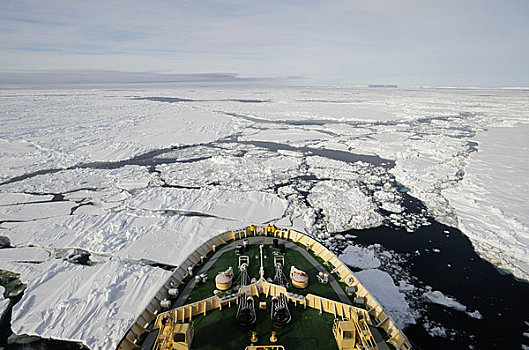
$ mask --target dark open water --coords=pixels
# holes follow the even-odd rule
[[[440,324],[446,328],[455,330],[456,334],[452,338],[432,337],[425,330],[423,326],[424,319],[420,319],[417,324],[406,328],[404,332],[417,349],[521,349],[521,344],[529,344],[529,338],[523,336],[523,332],[529,332],[529,325],[524,323],[529,320],[529,284],[515,280],[512,275],[501,273],[490,263],[480,258],[475,252],[469,239],[458,230],[433,221],[431,226],[420,227],[415,233],[409,233],[405,230],[391,227],[382,227],[365,230],[348,232],[357,236],[356,242],[365,245],[380,243],[384,248],[400,253],[409,253],[404,268],[417,278],[422,287],[428,285],[446,295],[451,296],[467,307],[467,311],[477,310],[483,315],[482,319],[471,318],[466,313],[435,304],[425,303],[427,320]],[[440,249],[439,253],[433,252],[434,248]]]

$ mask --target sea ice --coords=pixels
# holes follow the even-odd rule
[[[307,199],[312,207],[321,209],[326,222],[326,228],[329,233],[339,232],[350,229],[360,229],[379,226],[382,222],[382,216],[377,212],[377,208],[371,199],[361,192],[354,182],[352,183],[341,180],[337,181],[328,180],[318,182],[311,190]]]
[[[0,249],[0,261],[7,262],[5,261],[20,262],[41,262],[45,261],[49,259],[50,255],[47,251],[41,248],[35,247],[22,247],[18,248],[10,248]]]
[[[183,214],[192,213],[199,215],[211,216],[228,220],[241,221],[244,225],[252,222],[261,223],[279,219],[283,216],[287,206],[287,202],[272,194],[253,191],[249,192],[242,192],[219,188],[207,189],[198,189],[164,188],[159,187],[147,189],[129,199],[126,205],[131,209],[137,209],[154,211],[179,212]]]
[[[220,88],[186,88],[121,91],[99,90],[45,91],[12,91],[0,94],[3,113],[0,137],[0,180],[9,182],[0,186],[0,219],[25,222],[3,222],[3,233],[20,249],[31,244],[53,250],[81,247],[99,255],[95,267],[81,267],[56,259],[32,266],[0,261],[3,267],[24,272],[29,283],[43,282],[24,293],[23,308],[17,305],[17,331],[27,322],[33,334],[80,340],[95,347],[115,347],[115,340],[124,335],[125,322],[115,329],[109,344],[101,344],[107,334],[100,319],[89,320],[85,329],[80,328],[79,311],[87,301],[81,299],[79,309],[50,296],[47,312],[39,291],[49,287],[40,276],[69,280],[78,271],[90,280],[89,272],[104,268],[120,277],[121,272],[137,273],[154,271],[140,264],[145,259],[176,266],[202,242],[219,232],[251,222],[275,222],[324,237],[326,233],[391,223],[412,232],[420,225],[428,225],[428,214],[443,223],[461,228],[484,258],[522,278],[529,279],[526,188],[527,170],[527,114],[529,104],[523,92],[487,90],[487,95],[448,90],[412,89],[375,90],[343,87],[258,89]],[[374,270],[362,271],[367,288],[388,307],[388,312],[400,325],[415,321],[390,277]],[[386,163],[379,166],[363,162],[349,163],[293,150],[258,147],[256,141],[270,141],[292,146],[309,146],[313,149],[346,151],[352,154],[376,155],[395,162],[393,169]],[[107,295],[121,306],[136,291],[115,285],[104,272],[91,295]],[[427,212],[407,213],[399,185],[427,205]],[[134,98],[156,96],[179,97],[193,101],[171,103]],[[87,296],[74,285],[66,287],[65,294]],[[149,299],[157,288],[145,285],[145,300]],[[140,311],[118,306],[118,312],[130,310],[129,321]],[[449,331],[436,324],[429,326],[438,334]],[[145,152],[163,150],[152,161]],[[62,310],[61,317],[49,316],[54,308]],[[39,176],[31,172],[50,170]],[[476,310],[467,315],[480,318]],[[115,296],[106,286],[115,286]],[[34,310],[30,300],[38,300]],[[101,319],[115,316],[99,314]],[[127,260],[119,263],[109,259]]]
[[[32,221],[21,223],[15,227],[11,228],[7,234],[15,245],[32,245],[44,247],[63,248],[83,248],[89,252],[135,260],[147,259],[170,265],[178,265],[192,251],[204,241],[221,232],[233,227],[235,222],[231,221],[205,217],[171,216],[149,213],[128,214],[123,212],[105,214],[104,216],[90,215],[76,215],[39,221],[38,224]]]
[[[296,173],[301,163],[300,158],[280,155],[273,156],[264,152],[255,150],[241,157],[234,157],[230,155],[220,155],[196,162],[160,165],[156,168],[161,172],[161,177],[169,186],[200,187],[216,184],[240,191],[246,191],[265,190],[277,183],[285,182]]]
[[[381,264],[380,260],[376,257],[374,249],[370,247],[365,248],[353,245],[348,245],[339,257],[342,261],[348,265],[356,268],[365,269],[374,269],[379,268]]]
[[[432,337],[441,337],[446,338],[447,336],[447,332],[445,328],[443,327],[436,326],[429,329],[428,332]]]
[[[467,314],[468,315],[473,318],[478,319],[482,319],[483,317],[481,313],[477,310],[473,311],[475,312],[466,312]]]
[[[522,124],[515,127],[491,128],[478,135],[479,151],[471,155],[465,168],[465,176],[458,186],[444,190],[443,194],[454,208],[458,218],[459,228],[469,237],[478,253],[498,267],[509,271],[519,278],[529,279],[529,218],[527,214],[529,210],[529,188],[526,183],[529,176],[529,137],[529,124]]]
[[[323,101],[320,96],[315,96],[315,100],[308,99],[297,91],[290,89],[290,91],[284,90],[279,90],[271,91],[274,95],[274,100],[268,101],[264,103],[234,103],[231,101],[221,101],[218,96],[214,96],[218,101],[201,103],[196,105],[208,107],[209,110],[219,111],[223,111],[234,114],[247,116],[250,121],[264,123],[289,121],[295,124],[304,121],[342,122],[343,121],[385,121],[397,118],[388,107],[381,103],[377,105],[373,104],[360,104],[346,96],[337,101]]]
[[[137,315],[142,311],[169,276],[170,272],[161,269],[118,261],[108,261],[91,267],[72,264],[58,259],[38,264],[21,264],[0,262],[0,268],[20,273],[22,282],[27,283],[27,288],[22,298],[13,308],[11,324],[14,334],[36,335],[46,338],[62,339],[81,342],[93,349],[105,349],[116,348],[120,340],[136,319]]]
[[[53,195],[38,195],[23,193],[4,193],[0,192],[0,206],[15,205],[27,203],[43,202],[47,202],[53,199]]]
[[[19,221],[43,219],[53,217],[69,215],[72,209],[77,204],[67,201],[63,202],[59,202],[42,203],[20,204],[5,206],[0,206],[0,221]]]
[[[247,140],[255,141],[272,142],[285,143],[297,146],[305,146],[315,141],[324,140],[328,140],[332,138],[332,136],[315,130],[299,129],[271,129],[261,130],[239,138],[242,141],[249,141]]]
[[[4,316],[5,312],[6,312],[10,302],[10,299],[8,299],[4,298],[4,296],[5,288],[2,286],[0,286],[0,320],[2,320]]]
[[[2,185],[0,186],[0,190],[4,192],[9,191],[23,193],[40,193],[39,197],[45,197],[48,193],[57,194],[63,194],[66,198],[74,200],[94,196],[101,196],[98,192],[105,191],[106,189],[130,191],[147,187],[156,178],[155,174],[150,173],[147,168],[135,165],[128,165],[113,169],[101,169],[81,168],[66,170],[62,170],[54,173],[42,174],[19,181]]]
[[[104,90],[80,90],[58,93],[47,91],[14,91],[1,96],[3,115],[0,139],[3,145],[0,152],[0,166],[3,170],[0,181],[36,170],[64,168],[81,163],[97,161],[122,160],[153,150],[182,145],[207,143],[237,132],[243,123],[227,118],[222,114],[204,109],[197,109],[186,105],[162,103],[130,98],[130,92],[121,93],[117,92],[111,93]]]
[[[442,293],[439,291],[431,291],[424,293],[424,297],[431,302],[437,304],[441,305],[460,311],[466,311],[466,306],[463,305],[453,298],[446,296]]]
[[[360,281],[381,304],[386,312],[394,321],[397,326],[402,329],[407,325],[416,323],[415,317],[404,296],[395,285],[392,278],[388,273],[375,269],[371,269],[369,270],[365,270],[355,273]]]
[[[445,295],[439,291],[433,291],[429,290],[422,295],[430,302],[437,304],[459,311],[465,312],[469,316],[476,319],[482,319],[483,317],[480,312],[476,310],[472,312],[468,311],[466,306],[463,305],[453,298]]]

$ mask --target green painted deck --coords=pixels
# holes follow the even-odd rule
[[[292,317],[291,324],[283,328],[276,327],[270,320],[270,299],[267,299],[267,310],[257,310],[257,323],[254,327],[244,328],[238,325],[235,316],[237,309],[237,304],[227,309],[213,311],[205,316],[201,316],[194,319],[195,333],[192,348],[197,350],[230,349],[243,350],[246,346],[251,345],[250,340],[251,332],[256,330],[259,341],[254,345],[272,345],[269,339],[273,329],[279,341],[274,345],[282,345],[289,350],[336,350],[337,346],[332,331],[333,316],[325,313],[320,315],[318,311],[313,309],[305,310],[301,307],[294,307],[290,303],[289,307]],[[264,297],[258,300],[265,301]]]
[[[256,331],[259,339],[257,345],[272,345],[269,339],[273,329],[278,337],[277,345],[283,345],[286,349],[335,350],[337,346],[332,333],[333,315],[325,314],[320,315],[319,311],[312,309],[306,309],[289,304],[292,320],[290,324],[283,328],[273,325],[270,319],[270,299],[262,296],[255,302],[257,317],[256,325],[248,328],[244,328],[238,325],[235,317],[238,306],[234,305],[230,308],[210,312],[205,316],[194,317],[195,335],[192,345],[193,349],[243,349],[250,344],[251,331]],[[309,276],[309,286],[305,289],[297,289],[291,286],[288,291],[304,295],[311,293],[327,298],[339,301],[338,296],[330,284],[320,284],[317,279],[318,269],[297,250],[286,248],[284,256],[284,275],[290,282],[289,273],[292,265],[306,272]],[[212,296],[215,289],[215,277],[219,272],[224,271],[231,266],[234,270],[233,288],[223,293],[228,294],[236,292],[236,282],[239,275],[238,262],[239,256],[234,248],[222,253],[207,271],[208,281],[204,284],[195,285],[186,300],[185,304],[201,300]],[[260,258],[258,243],[250,244],[242,255],[248,256],[250,261],[248,269],[250,278],[259,279]],[[272,278],[275,274],[274,263],[274,256],[282,254],[270,244],[264,244],[263,249],[263,260],[265,271],[265,278]],[[258,301],[267,301],[267,310],[258,310]]]
[[[316,277],[318,271],[315,266],[311,263],[299,252],[295,250],[286,248],[284,256],[285,264],[283,272],[290,283],[289,272],[292,265],[306,272],[309,276],[309,286],[304,289],[297,289],[291,286],[288,290],[300,295],[313,294],[339,301],[337,294],[333,289],[330,284],[323,284],[319,283]],[[212,296],[215,289],[215,277],[218,273],[226,270],[231,266],[234,271],[233,287],[224,294],[236,293],[235,284],[240,273],[238,266],[238,262],[239,256],[234,248],[223,253],[207,271],[208,281],[204,284],[195,285],[185,302],[185,304],[198,301]],[[251,278],[259,279],[260,258],[259,251],[259,244],[250,244],[247,250],[243,255],[249,256],[250,261],[248,272]],[[280,255],[280,252],[271,245],[264,245],[263,250],[263,258],[265,270],[265,278],[273,278],[275,274],[274,266],[273,264],[275,255]]]

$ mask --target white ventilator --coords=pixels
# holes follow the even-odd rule
[[[308,285],[309,277],[307,273],[303,271],[298,269],[294,266],[292,266],[290,272],[290,276],[292,283],[293,286],[300,289],[306,288]]]
[[[216,287],[216,288],[220,290],[227,290],[231,288],[233,279],[233,271],[232,267],[229,267],[226,271],[218,273],[215,279]]]

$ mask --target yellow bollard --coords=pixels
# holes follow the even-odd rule
[[[270,342],[275,343],[277,342],[276,332],[274,331],[271,332]]]
[[[257,334],[254,330],[250,339],[250,340],[252,343],[256,343],[258,340]]]

